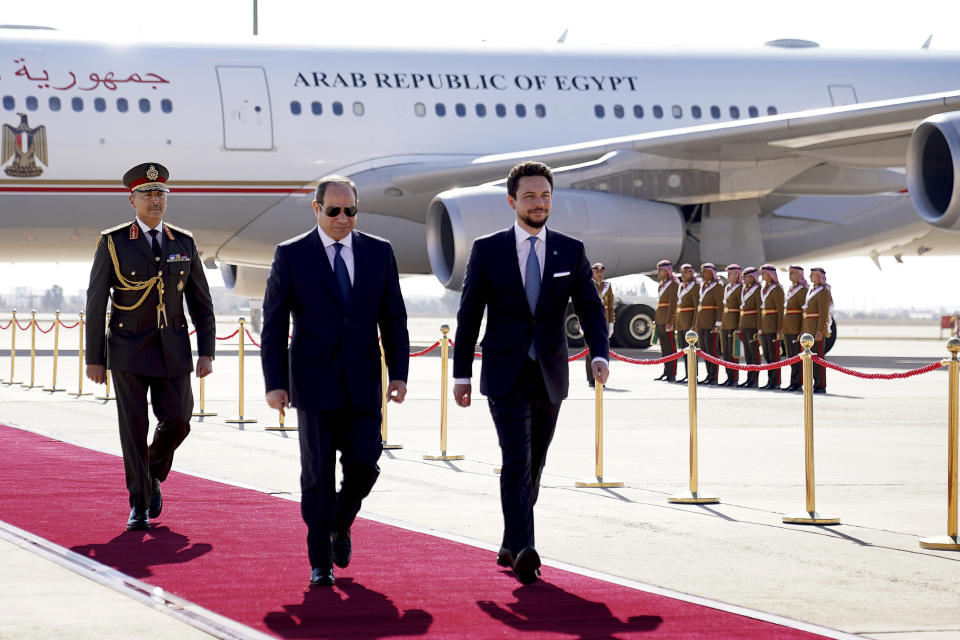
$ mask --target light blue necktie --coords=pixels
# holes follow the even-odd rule
[[[535,244],[537,240],[536,236],[529,237],[530,247],[525,270],[525,291],[527,299],[531,312],[535,314],[541,283],[541,278],[540,267],[535,248]],[[533,340],[527,352],[531,359],[536,359],[536,350]]]
[[[341,255],[341,251],[344,245],[338,242],[333,245],[335,249],[336,253],[334,260],[334,273],[343,301],[346,302],[350,299],[351,284],[348,271],[344,260]]]

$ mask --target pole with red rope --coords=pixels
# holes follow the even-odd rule
[[[57,388],[58,355],[60,320],[60,309],[55,312],[54,333],[53,364],[52,382],[49,388],[44,388],[43,391],[53,393],[66,390],[63,388]]]
[[[84,368],[84,349],[85,345],[84,340],[84,312],[80,312],[77,324],[79,331],[78,356],[78,388],[77,392],[68,394],[74,397],[81,397],[87,395],[92,395],[92,392],[83,392]]]
[[[427,454],[423,455],[423,460],[446,461],[466,459],[463,454],[448,454],[447,449],[447,405],[448,385],[447,376],[448,368],[449,326],[445,324],[441,326],[442,335],[441,341],[441,376],[440,407],[441,411],[440,424],[441,428],[440,441],[440,449],[438,453]]]

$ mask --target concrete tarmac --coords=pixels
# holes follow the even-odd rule
[[[703,506],[668,504],[667,498],[688,489],[688,407],[686,386],[653,381],[662,368],[614,362],[604,401],[604,479],[624,481],[623,489],[579,489],[573,483],[594,476],[594,393],[586,384],[582,362],[571,363],[571,395],[563,404],[537,507],[537,547],[543,557],[670,589],[870,637],[897,640],[960,638],[960,553],[922,550],[918,538],[947,533],[946,452],[947,368],[898,381],[863,380],[828,371],[828,395],[815,397],[817,511],[842,518],[840,526],[783,525],[782,515],[805,509],[802,395],[699,386],[699,490],[720,496],[720,504]],[[497,546],[502,532],[498,482],[499,448],[487,406],[477,389],[470,409],[457,408],[448,389],[448,452],[466,454],[463,462],[424,461],[422,455],[440,449],[440,350],[412,360],[407,402],[388,407],[389,440],[405,447],[383,454],[381,479],[364,505],[365,513]],[[224,343],[206,388],[206,409],[218,415],[196,420],[174,463],[177,470],[257,487],[297,500],[299,471],[297,434],[264,431],[277,417],[265,404],[256,350],[248,347],[243,415],[259,420],[242,428],[225,420],[238,414],[238,360],[235,340]],[[0,421],[119,455],[115,403],[0,385]],[[0,543],[0,567],[25,566],[0,582],[17,585],[18,605],[0,610],[0,637],[34,637],[30,620],[86,614],[60,610],[57,588],[68,591],[94,609],[122,597],[92,582],[54,572],[16,547]],[[838,342],[829,359],[879,372],[898,372],[947,357],[944,341],[921,338],[895,341],[872,336]],[[440,337],[438,326],[453,319],[413,318],[410,323],[413,342],[423,348]],[[77,390],[76,355],[60,361],[61,386]],[[48,387],[53,368],[48,357],[37,359],[34,378]],[[121,620],[112,631],[125,638],[141,628]],[[17,379],[29,374],[29,359],[17,354]],[[113,516],[120,531],[128,508],[119,503]],[[165,510],[174,518],[177,496],[165,494]],[[8,378],[9,359],[0,351],[0,376]],[[651,350],[624,354],[648,359],[658,355]],[[236,326],[223,323],[217,333],[226,336]],[[167,617],[172,635],[183,624]],[[109,629],[87,634],[110,638]],[[304,582],[310,569],[304,558]]]

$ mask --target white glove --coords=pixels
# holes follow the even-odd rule
[[[608,323],[608,338],[612,337],[614,328],[614,323]]]

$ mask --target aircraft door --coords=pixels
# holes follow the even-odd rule
[[[828,85],[832,106],[841,106],[855,104],[858,102],[854,87],[846,84],[840,85]]]
[[[273,134],[269,90],[264,69],[260,67],[218,66],[216,69],[221,99],[224,137],[223,148],[227,150],[273,150]]]

